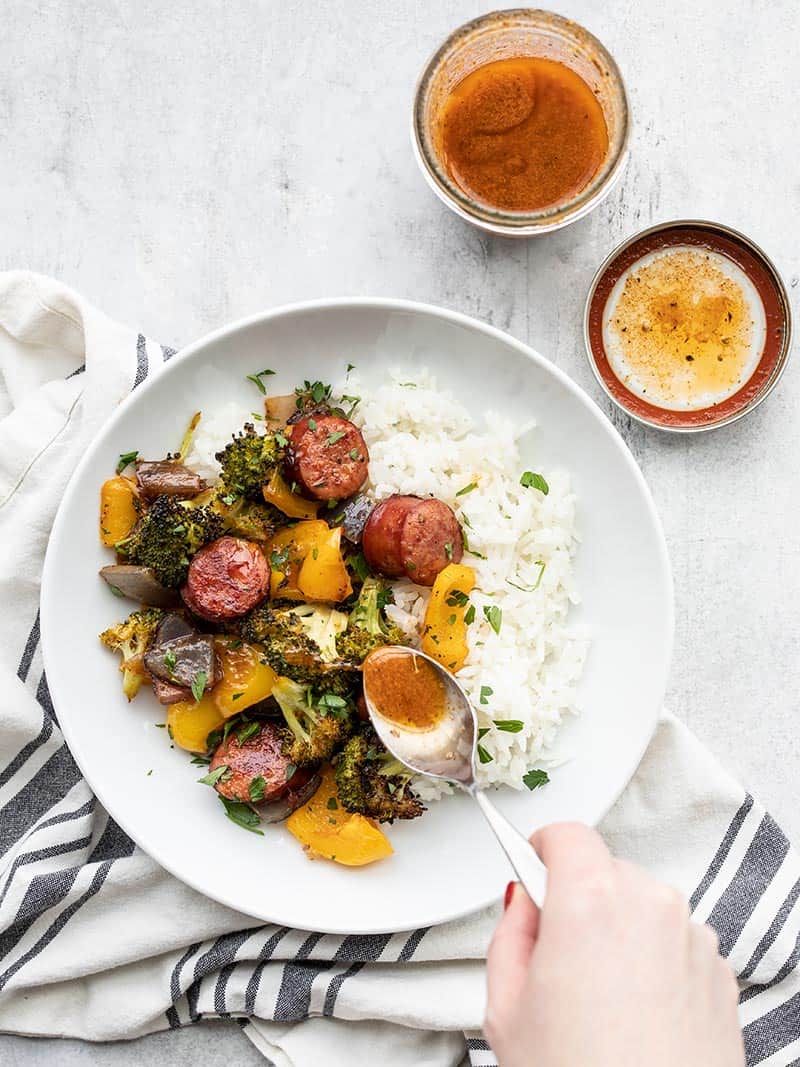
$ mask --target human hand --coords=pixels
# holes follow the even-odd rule
[[[743,1067],[745,1060],[737,1012],[738,990],[731,968],[718,952],[717,936],[710,927],[690,922],[688,906],[682,896],[630,863],[614,859],[597,833],[579,824],[559,824],[542,829],[531,840],[548,869],[548,891],[541,913],[517,883],[493,938],[488,957],[488,999],[485,1032],[502,1067],[676,1067]]]

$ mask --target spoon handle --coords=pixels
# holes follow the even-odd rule
[[[535,904],[540,907],[544,904],[547,878],[546,868],[527,839],[506,819],[488,798],[485,792],[478,790],[472,794],[506,854],[520,881]]]

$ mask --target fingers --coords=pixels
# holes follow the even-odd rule
[[[513,893],[492,939],[487,960],[487,977],[489,993],[488,1017],[493,1018],[499,1005],[514,1005],[525,983],[538,930],[539,912],[519,883],[514,883]]]
[[[599,834],[585,825],[577,823],[560,823],[542,828],[531,837],[531,843],[548,869],[548,892],[559,893],[563,890],[576,889],[587,883],[592,886],[611,882],[614,874],[614,860]]]

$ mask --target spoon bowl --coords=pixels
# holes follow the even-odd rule
[[[530,843],[497,809],[477,782],[475,774],[478,731],[475,711],[467,694],[452,674],[431,656],[404,646],[385,646],[370,653],[363,663],[363,691],[368,714],[378,737],[387,750],[413,772],[457,785],[475,799],[533,902],[542,906],[546,889],[546,870]],[[397,710],[411,692],[418,704],[403,714]]]
[[[430,777],[457,783],[468,791],[476,787],[474,762],[476,750],[477,724],[475,712],[466,693],[454,677],[435,660],[427,654],[401,646],[388,646],[372,651],[364,666],[364,696],[372,723],[380,740],[393,755],[413,771]],[[375,699],[374,677],[388,657],[406,657],[417,668],[420,660],[430,664],[443,686],[442,709],[434,724],[425,728],[411,728],[385,714],[385,706]]]

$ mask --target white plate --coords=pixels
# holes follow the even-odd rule
[[[336,379],[352,361],[368,386],[381,382],[389,366],[426,366],[478,417],[488,408],[503,409],[518,421],[536,417],[539,428],[526,437],[525,463],[536,470],[563,466],[571,472],[578,497],[578,523],[582,540],[576,571],[584,602],[574,617],[591,625],[594,642],[579,695],[584,714],[564,727],[564,743],[576,757],[553,774],[551,785],[531,793],[498,793],[499,806],[526,832],[553,820],[575,819],[597,824],[632,776],[654,728],[666,682],[673,628],[672,586],[665,542],[650,493],[623,441],[594,403],[547,360],[498,330],[452,312],[400,300],[339,300],[306,303],[265,313],[225,328],[188,347],[120,406],[81,461],[65,494],[51,536],[43,577],[42,630],[47,677],[65,738],[79,766],[103,805],[140,847],[187,884],[242,912],[281,924],[330,932],[385,932],[439,923],[471,912],[498,898],[511,872],[473,802],[462,795],[433,806],[423,818],[388,829],[396,854],[388,860],[357,871],[307,857],[283,827],[268,828],[264,837],[248,834],[226,819],[212,790],[195,784],[201,773],[156,725],[165,715],[147,691],[129,706],[122,695],[115,661],[96,639],[99,632],[120,617],[123,606],[96,575],[111,555],[97,543],[98,490],[121,453],[134,449],[153,459],[175,448],[191,412],[212,409],[228,397],[257,407],[259,398],[245,375],[269,366],[278,372],[269,387],[287,393],[301,379]]]

